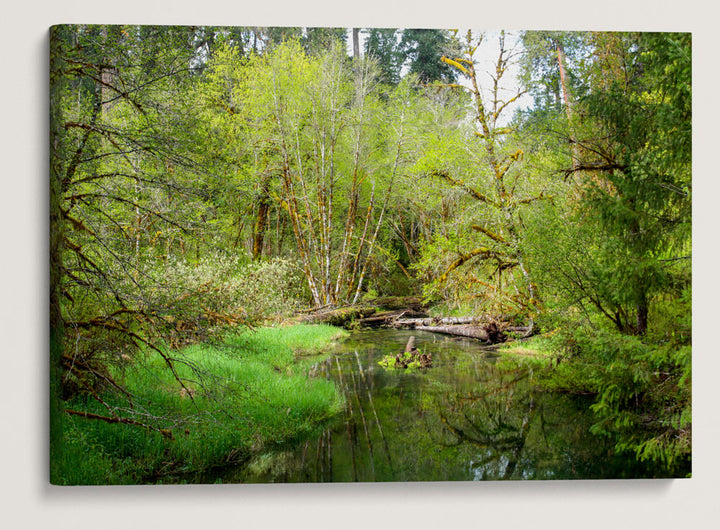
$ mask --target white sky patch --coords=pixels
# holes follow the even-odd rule
[[[500,47],[499,41],[500,31],[484,32],[483,41],[475,53],[477,82],[486,105],[490,102]],[[504,74],[499,83],[498,95],[501,100],[507,101],[516,96],[523,88],[519,80],[520,68],[519,63],[522,46],[519,33],[505,31],[505,43],[506,55],[510,55],[510,60]],[[498,121],[499,126],[507,125],[517,110],[525,110],[532,107],[533,103],[532,97],[526,92],[503,111]],[[463,77],[458,83],[469,87],[469,81]],[[467,28],[457,32],[459,37],[464,38]],[[471,30],[474,36],[480,35],[481,31]]]

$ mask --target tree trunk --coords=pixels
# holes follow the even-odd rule
[[[49,166],[50,170],[49,181],[50,186],[49,195],[49,265],[50,281],[49,300],[50,368],[49,372],[50,384],[49,394],[50,418],[50,482],[55,484],[60,477],[60,464],[62,460],[62,424],[61,381],[62,371],[61,364],[64,327],[60,303],[60,286],[63,266],[62,257],[63,239],[64,235],[60,201],[63,193],[63,161],[65,157],[65,148],[61,99],[64,85],[61,29],[57,26],[51,28],[50,41],[50,153]]]
[[[118,100],[118,92],[111,87],[116,87],[118,70],[113,64],[115,61],[113,57],[105,56],[101,59],[104,65],[101,71],[101,84],[99,88],[101,95],[102,106],[104,112],[111,110],[116,104]],[[102,26],[101,33],[101,37],[104,49],[107,49],[110,39],[118,40],[119,36],[120,28],[111,26],[108,33],[108,26]]]
[[[563,97],[569,127],[572,127],[572,110],[569,97],[568,88],[568,84],[564,64],[565,56],[563,46],[559,41],[555,41],[560,79]],[[570,131],[569,136],[572,146],[571,150],[572,154],[572,166],[574,171],[579,165],[579,155],[577,146],[573,140],[572,134]]]
[[[556,41],[556,48],[560,79],[563,96],[563,99],[568,119],[569,122],[571,118],[571,110],[568,91],[567,84],[567,79],[564,66],[564,59],[565,57],[564,50],[560,42]]]
[[[649,307],[648,309],[647,298],[643,294],[642,299],[638,305],[637,310],[636,333],[638,335],[645,335],[647,328]]]
[[[353,58],[356,60],[360,58],[359,35],[359,28],[352,28],[353,54]]]
[[[260,196],[258,200],[258,210],[255,223],[253,229],[253,238],[252,257],[253,261],[257,261],[261,259],[263,250],[265,233],[267,228],[269,208],[269,193],[267,179],[262,183]]]

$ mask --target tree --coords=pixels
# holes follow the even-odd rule
[[[462,55],[453,58],[443,57],[443,62],[467,78],[470,86],[452,85],[454,89],[462,89],[469,93],[472,102],[471,111],[474,126],[470,133],[472,139],[463,138],[464,160],[456,171],[462,175],[471,176],[472,180],[468,180],[442,166],[433,167],[429,173],[465,195],[471,203],[462,211],[463,221],[459,229],[460,237],[443,238],[451,247],[440,246],[445,252],[455,246],[449,255],[458,256],[446,265],[445,270],[435,278],[436,284],[443,284],[458,268],[465,267],[482,272],[481,277],[472,277],[471,282],[480,286],[486,300],[493,300],[508,309],[532,312],[539,301],[536,284],[532,281],[522,249],[523,228],[521,214],[522,209],[546,197],[542,189],[532,192],[534,186],[522,167],[523,150],[514,147],[508,139],[513,131],[513,127],[501,125],[499,121],[503,113],[523,94],[522,90],[503,100],[502,90],[503,78],[514,53],[506,48],[504,32],[499,35],[499,50],[491,88],[485,91],[478,81],[475,53],[483,41],[483,36],[475,37],[469,31],[462,45]],[[481,278],[487,275],[487,279],[495,278],[497,284],[493,285]]]
[[[579,67],[583,62],[583,52],[587,51],[586,34],[569,32],[535,31],[522,32],[523,51],[520,62],[522,70],[521,78],[526,87],[530,87],[534,99],[535,107],[531,114],[545,116],[544,123],[550,124],[549,115],[558,114],[564,111],[566,119],[564,123],[551,125],[554,134],[563,134],[569,141],[573,167],[578,165],[578,148],[572,135],[567,132],[572,128],[575,99],[581,95],[584,88],[580,79],[576,76],[573,68],[568,65],[568,59],[572,58],[573,66]]]
[[[399,31],[394,28],[372,28],[367,31],[367,36],[365,42],[365,56],[374,58],[378,61],[379,75],[379,81],[389,85],[397,85],[400,81],[402,65],[405,59],[405,55],[402,51],[400,43]]]
[[[534,98],[535,107],[540,108],[570,111],[572,101],[580,94],[582,83],[574,69],[583,58],[576,59],[586,48],[585,33],[544,31],[526,31],[521,34],[523,50],[520,62],[521,70],[521,79]],[[572,60],[568,66],[568,59]]]
[[[175,369],[178,362],[160,343],[175,345],[204,336],[215,326],[245,323],[245,317],[222,292],[214,292],[218,280],[205,284],[165,282],[174,257],[197,259],[208,222],[207,185],[199,182],[202,170],[192,158],[193,149],[184,132],[193,118],[187,110],[195,60],[192,29],[169,27],[141,28],[134,26],[63,26],[53,30],[51,79],[52,115],[51,144],[51,326],[53,338],[53,370],[60,372],[58,393],[63,399],[84,392],[105,406],[107,415],[94,415],[93,419],[163,430],[136,408],[132,396],[112,377],[108,367],[129,362],[142,348],[161,357],[181,388],[186,386]],[[127,398],[127,411],[109,405],[102,399],[102,389],[112,389]],[[67,409],[66,414],[83,414]],[[195,253],[188,252],[193,242]]]
[[[334,46],[339,44],[344,46],[346,42],[347,37],[345,28],[307,27],[305,30],[304,44],[307,51],[312,54],[323,54]]]
[[[388,95],[384,103],[379,97],[373,61],[361,61],[350,67],[343,47],[338,46],[321,55],[309,56],[296,43],[288,42],[265,56],[252,58],[246,65],[238,64],[230,49],[218,55],[211,71],[212,82],[205,89],[212,112],[219,112],[216,134],[224,138],[235,137],[230,145],[249,184],[262,191],[258,204],[267,199],[286,221],[295,243],[294,252],[304,272],[313,302],[319,306],[358,299],[374,255],[397,178],[405,161],[404,146],[410,133],[412,96],[407,82]]]
[[[402,33],[400,47],[406,59],[409,73],[416,75],[421,83],[427,84],[436,81],[451,83],[456,80],[456,72],[449,64],[441,62],[441,57],[450,51],[451,43],[449,32],[443,30],[427,29],[405,29]]]
[[[602,309],[620,330],[644,334],[647,330],[651,299],[673,285],[677,288],[689,285],[691,195],[691,59],[689,34],[593,34],[595,53],[590,73],[591,91],[582,101],[590,126],[579,134],[580,164],[571,171],[584,173],[582,202],[588,213],[586,217],[602,226],[603,240],[598,242],[599,254],[595,272]]]

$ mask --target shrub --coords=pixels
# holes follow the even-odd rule
[[[300,279],[295,266],[289,260],[275,259],[264,262],[248,263],[247,258],[213,255],[193,264],[183,260],[172,260],[150,271],[151,285],[146,291],[144,303],[149,310],[160,315],[163,325],[158,331],[169,339],[173,346],[205,339],[223,328],[240,324],[255,324],[270,318],[289,314],[297,308]]]

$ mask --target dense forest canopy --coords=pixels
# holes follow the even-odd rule
[[[156,419],[140,413],[113,367],[129,366],[144,351],[160,357],[180,388],[189,386],[173,349],[211,339],[229,328],[257,325],[299,309],[346,306],[382,296],[420,295],[440,313],[510,315],[546,331],[562,329],[568,350],[607,370],[596,386],[602,430],[622,434],[641,425],[643,433],[621,439],[630,449],[663,455],[689,452],[691,252],[691,39],[689,34],[526,31],[516,34],[392,28],[361,30],[363,47],[343,28],[255,28],[76,25],[53,27],[50,54],[51,112],[51,277],[50,310],[56,416],[77,413],[62,401],[87,394],[105,405],[102,420],[168,430]],[[127,398],[124,407],[111,406],[101,394],[110,388]],[[495,54],[489,72],[477,59],[489,45]],[[646,409],[628,412],[628,403],[642,393]],[[533,98],[530,108],[517,108],[523,94]],[[621,339],[629,347],[607,348]],[[662,383],[662,396],[649,390]],[[586,337],[604,340],[602,348]]]

